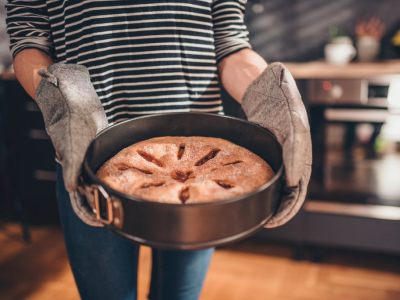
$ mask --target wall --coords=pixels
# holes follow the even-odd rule
[[[381,58],[399,58],[390,45],[390,40],[396,29],[400,29],[400,0],[277,0],[249,0],[245,19],[250,32],[250,40],[254,49],[268,61],[307,61],[323,58],[323,48],[329,38],[328,33],[329,26],[336,26],[346,31],[349,35],[354,36],[354,28],[358,18],[363,17],[375,16],[384,21],[387,29],[386,34],[383,40]]]

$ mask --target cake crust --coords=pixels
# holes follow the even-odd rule
[[[149,139],[132,145],[122,150],[104,164],[96,174],[98,178],[112,188],[123,193],[136,196],[145,200],[164,203],[185,204],[208,202],[212,202],[230,198],[253,191],[271,179],[274,175],[272,168],[260,157],[246,149],[223,139],[207,137],[175,137],[168,136]]]

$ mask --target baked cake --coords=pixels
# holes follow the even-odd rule
[[[168,136],[154,138],[137,143],[125,148],[105,163],[96,174],[98,178],[112,188],[123,193],[136,196],[146,200],[166,203],[185,204],[217,201],[250,192],[267,182],[274,176],[274,172],[268,164],[260,157],[248,150],[223,139],[207,137],[172,137]]]

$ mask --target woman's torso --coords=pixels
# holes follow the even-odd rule
[[[139,115],[175,111],[183,111],[222,112],[222,105],[218,81],[211,10],[211,1],[155,1],[151,0],[141,1],[88,1],[74,1],[48,0],[47,6],[57,58],[59,62],[85,65],[89,70],[93,84],[103,104],[110,124]]]

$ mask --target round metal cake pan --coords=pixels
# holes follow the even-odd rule
[[[258,231],[275,213],[279,203],[283,170],[282,161],[282,149],[273,135],[268,131],[254,124],[241,119],[214,114],[198,113],[169,113],[140,117],[122,122],[109,127],[98,134],[89,147],[83,163],[83,176],[86,187],[97,187],[98,204],[96,211],[108,228],[118,235],[131,241],[161,249],[192,250],[227,244],[244,238]],[[124,194],[112,189],[97,179],[95,175],[98,169],[109,159],[126,147],[141,141],[159,136],[195,136],[216,137],[228,140],[253,152],[265,160],[275,172],[275,176],[267,183],[250,193],[217,202],[193,204],[174,204],[151,202],[130,195]]]

